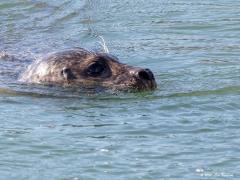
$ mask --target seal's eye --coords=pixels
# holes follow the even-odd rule
[[[94,77],[99,76],[103,73],[104,69],[105,71],[105,66],[102,64],[98,62],[96,62],[94,63],[89,66],[87,70],[87,74],[91,76],[96,76]]]

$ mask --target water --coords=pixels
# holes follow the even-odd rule
[[[146,1],[140,0],[122,1],[102,0],[75,1],[67,0],[62,1],[32,0],[1,0],[0,5],[0,53],[4,51],[16,58],[1,58],[0,67],[0,179],[149,179],[240,179],[240,140],[239,136],[240,116],[240,2],[228,0],[204,0],[200,1],[190,0],[156,0]],[[84,93],[51,87],[46,87],[20,84],[15,80],[31,61],[47,53],[77,46],[100,50],[100,36],[104,37],[110,52],[118,57],[123,62],[131,65],[149,68],[154,72],[159,87],[155,92],[132,93]]]

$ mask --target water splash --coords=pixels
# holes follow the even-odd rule
[[[88,27],[88,30],[93,37],[98,39],[97,42],[101,47],[101,48],[104,52],[105,53],[109,53],[109,50],[106,44],[106,42],[105,40],[96,29],[97,28],[95,28],[93,23],[96,18],[96,14],[98,10],[97,5],[97,3],[100,3],[98,2],[96,2],[92,0],[87,0],[86,2],[87,12],[86,16],[87,21],[86,22],[88,23],[86,23]]]
[[[97,42],[100,44],[103,49],[105,53],[109,53],[109,50],[106,44],[106,42],[103,37],[104,36],[97,36],[99,37],[101,41]]]
[[[5,59],[9,57],[9,54],[4,51],[0,51],[0,59]]]

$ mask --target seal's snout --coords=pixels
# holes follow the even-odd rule
[[[157,86],[154,76],[154,75],[151,70],[147,69],[137,68],[131,68],[130,70],[130,74],[133,78],[134,76],[135,82],[134,87],[138,89],[155,89]]]
[[[152,72],[148,69],[145,69],[141,70],[137,73],[139,78],[143,80],[151,80],[149,81],[154,80],[154,76]]]
[[[148,81],[154,81],[155,79],[153,74],[151,70],[147,69],[134,69],[129,72],[137,78],[141,80]]]

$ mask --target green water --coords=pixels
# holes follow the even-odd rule
[[[32,0],[1,0],[0,5],[0,53],[7,52],[11,58],[0,58],[0,179],[87,179],[196,179],[240,179],[240,139],[239,135],[240,119],[240,1],[222,0],[204,0],[200,1],[190,0],[153,0],[149,1],[137,0],[94,0],[78,1],[66,0],[62,1]],[[132,93],[83,93],[60,88],[20,84],[16,79],[31,61],[48,53],[78,46],[97,50],[101,49],[99,36],[104,37],[110,52],[118,57],[122,63],[151,69],[154,73],[159,87],[155,92]]]

